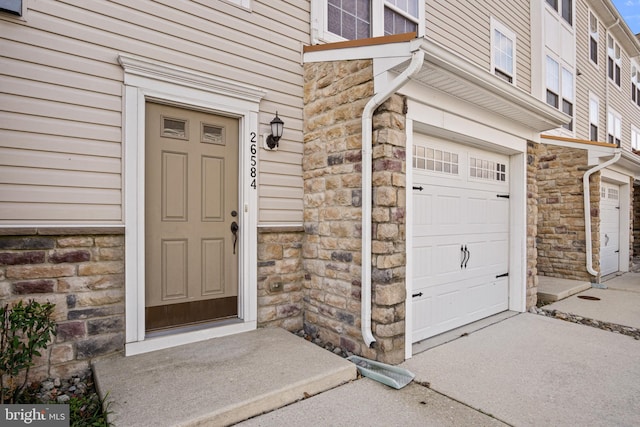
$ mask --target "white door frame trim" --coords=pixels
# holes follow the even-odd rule
[[[257,325],[257,235],[249,230],[257,230],[258,206],[257,191],[250,186],[252,180],[249,164],[251,157],[251,140],[254,136],[257,149],[259,140],[259,113],[260,101],[267,94],[261,89],[174,66],[127,55],[120,55],[118,59],[124,70],[123,109],[123,172],[124,190],[123,199],[125,222],[125,328],[126,334],[125,355],[132,355],[255,329]],[[239,321],[212,328],[159,336],[145,339],[145,117],[145,105],[149,100],[238,118],[240,126],[239,133],[239,186],[240,254],[238,279]]]

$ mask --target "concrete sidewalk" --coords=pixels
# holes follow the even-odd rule
[[[546,312],[555,310],[565,313],[577,315],[582,317],[640,329],[640,273],[627,273],[604,282],[606,289],[591,288],[557,302],[542,307]],[[598,299],[585,299],[584,296]]]

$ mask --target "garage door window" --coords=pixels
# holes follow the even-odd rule
[[[496,162],[472,157],[470,159],[470,177],[486,180],[506,182],[506,164]]]
[[[457,153],[415,145],[413,146],[413,166],[415,169],[438,172],[454,175],[458,175],[459,171],[459,156]]]

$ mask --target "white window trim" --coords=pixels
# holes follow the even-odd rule
[[[135,57],[120,55],[119,61],[124,70],[124,114],[123,135],[125,231],[126,246],[125,253],[125,327],[126,335],[125,354],[130,355],[142,353],[255,329],[257,325],[257,234],[250,230],[257,230],[258,204],[257,192],[250,187],[251,180],[249,164],[250,154],[249,136],[254,133],[259,144],[259,112],[260,100],[267,94],[260,89],[174,66]],[[145,127],[145,110],[147,100],[151,100],[233,116],[239,119],[239,200],[241,229],[249,231],[241,234],[239,272],[239,321],[223,326],[145,339]]]
[[[496,69],[494,48],[495,44],[495,31],[497,30],[509,38],[513,44],[513,49],[512,66],[513,72],[511,76],[512,80],[511,84],[516,85],[517,73],[517,35],[509,28],[493,17],[490,18],[491,34],[490,40],[491,46],[491,73],[495,74]],[[504,72],[506,70],[500,70]]]
[[[600,64],[595,62],[591,59],[591,38],[593,37],[597,44],[596,58],[599,60],[599,53],[601,44],[600,37],[600,20],[598,16],[591,10],[589,10],[588,34],[589,56],[589,63],[597,69],[599,69]],[[596,32],[591,32],[591,16],[595,17],[596,21]]]
[[[330,43],[347,40],[329,31],[328,32],[327,0],[311,0],[311,44]],[[371,23],[372,37],[384,36],[384,10],[385,4],[384,0],[372,0]],[[418,0],[418,15],[417,19],[418,27],[418,32],[417,36],[421,37],[425,35],[425,1]]]
[[[573,127],[571,131],[563,126],[558,129],[562,134],[570,136],[575,136],[576,132],[576,73],[574,68],[570,66],[560,58],[549,50],[546,51],[544,63],[544,98],[543,100],[546,104],[547,91],[549,88],[547,78],[547,57],[554,61],[558,66],[558,89],[557,93],[552,90],[558,97],[558,110],[563,112],[563,100],[568,98],[564,97],[565,92],[563,87],[566,83],[563,78],[563,70],[568,71],[572,76],[572,86],[571,91],[573,99],[571,99],[572,107],[572,113]]]
[[[227,2],[246,9],[250,9],[251,7],[251,0],[223,0]]]
[[[636,101],[633,100],[633,94],[631,99],[632,103],[634,103],[636,107],[640,107],[640,94],[638,91],[640,88],[640,65],[635,59],[631,59],[630,68],[631,84],[636,86]],[[633,75],[633,67],[636,71],[635,81],[634,82]]]
[[[607,53],[607,64],[606,68],[607,80],[620,90],[622,91],[622,79],[623,81],[622,74],[622,49],[616,38],[609,32],[607,35],[606,47]],[[612,58],[614,63],[618,65],[620,69],[620,86],[615,81],[615,71],[613,78],[609,77],[609,70],[608,68],[609,58]],[[614,43],[613,50],[613,56],[610,55],[608,40],[610,36]],[[620,58],[618,59],[615,58],[615,51],[616,45],[620,53]]]
[[[632,149],[639,150],[640,150],[640,128],[636,127],[637,126],[632,125],[631,129],[631,133],[632,137],[631,140],[631,145]]]
[[[600,102],[598,97],[590,91],[589,96],[589,127],[588,132],[589,136],[589,140],[591,140],[591,125],[594,124],[598,129],[598,138],[601,130],[599,122],[600,116]],[[597,115],[596,120],[597,121],[593,122],[592,117],[592,111],[591,106],[593,100],[597,107]]]
[[[607,142],[609,142],[609,135],[614,135],[614,145],[617,138],[620,142],[620,147],[622,144],[622,116],[615,110],[610,107],[607,111]],[[616,120],[619,124],[619,129],[616,125]],[[612,132],[611,125],[613,122],[613,130]],[[610,115],[614,119],[610,121]],[[620,132],[616,132],[617,129]]]

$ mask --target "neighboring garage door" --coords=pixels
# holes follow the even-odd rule
[[[508,156],[416,135],[413,151],[413,270],[412,274],[413,342],[424,339],[508,309],[509,221],[509,181]]]
[[[601,216],[600,229],[600,271],[602,276],[617,272],[619,268],[620,232],[620,186],[602,182],[601,187],[600,212]]]

